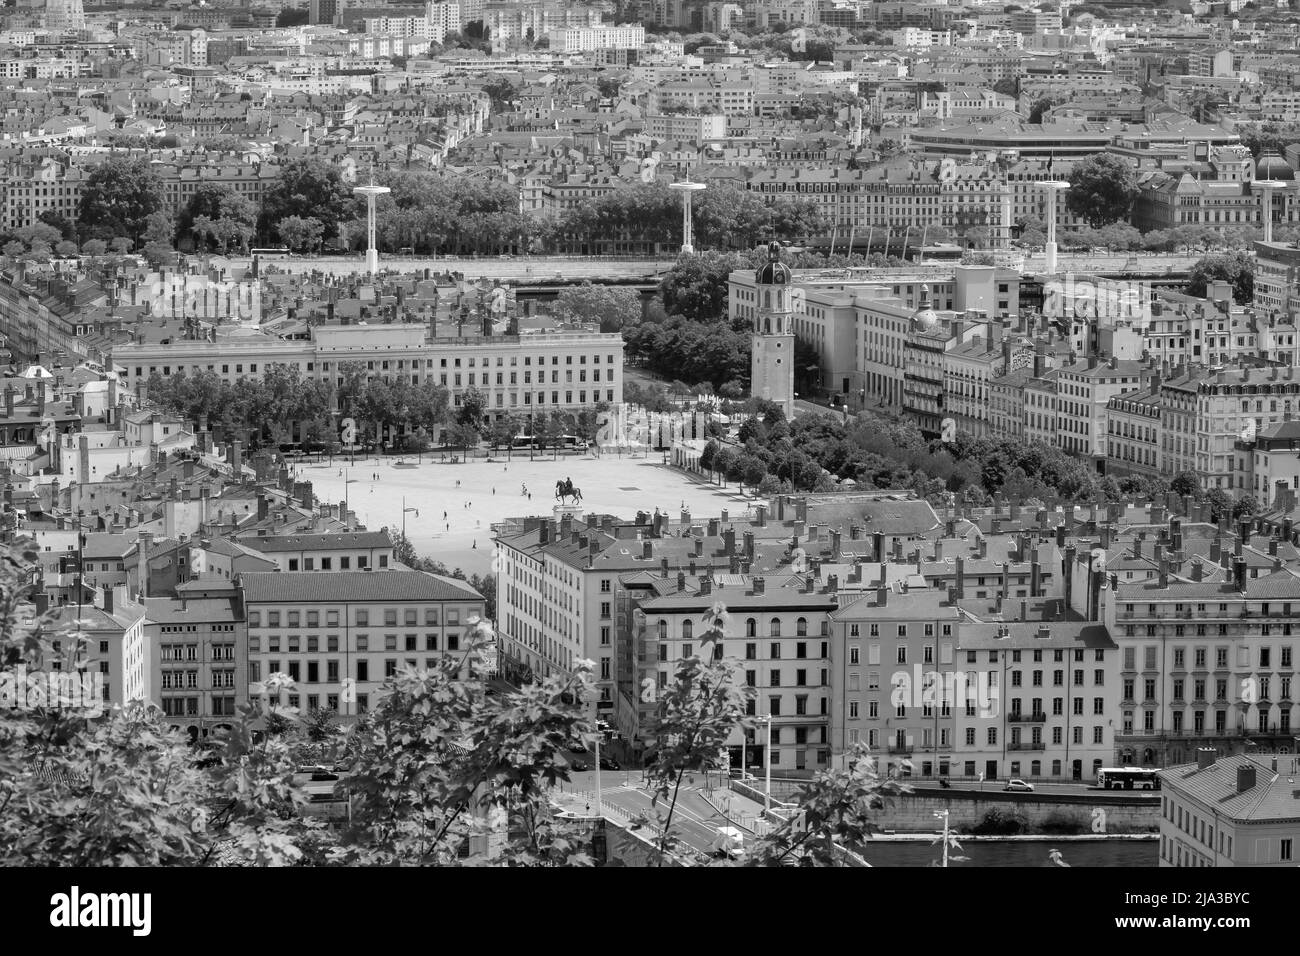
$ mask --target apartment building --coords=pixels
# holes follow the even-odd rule
[[[992,382],[1010,368],[1018,368],[1023,371],[1033,360],[1033,350],[1015,341],[1005,332],[1001,319],[982,323],[975,319],[976,335],[943,353],[943,374],[946,414],[953,419],[958,432],[979,438],[992,434]]]
[[[583,520],[567,514],[557,522],[543,519],[498,535],[497,624],[504,669],[518,677],[571,671],[575,659],[595,660],[599,708],[618,720],[619,728],[630,737],[648,711],[638,705],[640,666],[654,649],[637,648],[638,630],[633,618],[638,600],[652,597],[671,583],[670,574],[694,576],[715,567],[730,568],[736,555],[735,533],[723,544],[718,519],[711,519],[707,525],[692,526],[688,514],[683,523],[690,534],[684,537],[666,537],[663,533],[666,515],[653,525],[625,525],[608,516]]]
[[[645,27],[638,25],[568,26],[549,32],[550,50],[561,53],[577,53],[601,50],[620,50],[639,49],[645,45]]]
[[[1163,473],[1163,462],[1161,456],[1161,403],[1162,395],[1159,376],[1153,372],[1151,382],[1147,387],[1124,392],[1109,398],[1106,413],[1106,473],[1115,476],[1133,475],[1152,478]]]
[[[1032,376],[1026,381],[1023,392],[1025,404],[1024,436],[1027,441],[1045,443],[1051,445],[1056,445],[1061,434],[1057,418],[1058,386],[1059,369],[1046,367],[1038,374]]]
[[[1265,242],[1257,240],[1253,244],[1256,257],[1254,303],[1256,307],[1265,312],[1278,311],[1293,317],[1300,308],[1300,247],[1278,242]]]
[[[1104,471],[1107,454],[1107,436],[1106,411],[1110,398],[1141,386],[1144,380],[1144,369],[1139,361],[1111,359],[1104,361],[1097,355],[1090,355],[1087,359],[1066,364],[1056,371],[1056,409],[1060,433],[1053,444],[1070,454],[1088,461],[1099,471]]]
[[[1252,744],[1266,750],[1292,747],[1297,618],[1300,614],[1300,578],[1283,568],[1284,560],[1296,560],[1292,543],[1270,543],[1247,532],[1226,542],[1214,531],[1208,554],[1200,555],[1204,541],[1179,528],[1157,579],[1138,583],[1115,581],[1103,595],[1103,615],[1121,651],[1121,700],[1117,709],[1116,750],[1120,762],[1164,767],[1188,760],[1199,745],[1238,754]]]
[[[82,687],[88,686],[85,679],[88,674],[100,682],[100,696],[105,708],[124,703],[128,698],[127,692],[131,655],[141,642],[145,625],[145,608],[141,602],[133,599],[128,588],[121,585],[104,585],[98,588],[91,586],[94,600],[84,604],[64,603],[53,610],[52,626],[56,629],[63,628],[65,636],[53,640],[50,649],[54,655],[53,668],[75,670],[82,676]],[[43,592],[36,594],[38,613],[48,609],[48,595]]]
[[[873,228],[880,236],[909,234],[916,242],[924,244],[926,228],[934,226],[960,234],[980,229],[983,242],[1004,237],[1001,223],[1011,220],[1011,192],[1001,168],[986,162],[901,159],[866,169],[769,168],[757,171],[746,183],[746,189],[760,194],[769,203],[791,194],[816,203],[825,218],[844,236],[853,231],[865,238]]]
[[[1300,820],[1300,792],[1295,787],[1295,777],[1300,771],[1300,759],[1292,755],[1254,755],[1219,756],[1210,748],[1196,751],[1196,762],[1161,770],[1160,867],[1295,867]]]
[[[957,720],[951,700],[946,699],[930,674],[952,672],[961,614],[945,593],[927,589],[905,589],[901,594],[884,587],[860,595],[829,615],[832,647],[831,714],[831,748],[837,754],[860,743],[881,754],[880,771],[886,775],[951,775]]]
[[[355,571],[319,572],[271,572],[240,575],[239,592],[247,618],[247,686],[254,697],[272,674],[285,673],[297,683],[271,702],[308,711],[331,709],[346,719],[365,713],[381,694],[384,682],[402,670],[433,668],[444,654],[465,652],[463,640],[468,622],[484,616],[484,598],[462,581],[418,571]]]
[[[337,534],[301,534],[252,536],[241,538],[241,545],[263,556],[275,565],[276,570],[291,572],[388,570],[393,562],[393,543],[386,529],[376,532],[362,531]]]
[[[261,375],[274,364],[296,367],[304,376],[343,384],[342,366],[350,362],[364,363],[368,379],[403,379],[415,385],[431,380],[449,389],[453,409],[459,406],[468,389],[475,388],[486,396],[488,417],[578,410],[622,401],[623,338],[619,333],[577,332],[532,333],[521,336],[485,336],[481,338],[428,338],[426,325],[397,324],[382,326],[315,326],[309,339],[286,340],[263,334],[227,338],[219,335],[216,341],[176,340],[166,344],[130,343],[113,347],[112,360],[126,370],[121,380],[128,389],[146,383],[151,375],[194,374],[207,370],[230,382]]]
[[[232,725],[239,705],[246,702],[247,633],[242,605],[226,584],[212,591],[199,590],[181,598],[144,597],[144,623],[136,635],[126,637],[123,656],[125,700],[149,702],[159,707],[174,727],[184,730],[193,741],[207,736],[214,730]]]
[[[637,615],[658,655],[645,668],[658,689],[671,683],[677,662],[695,654],[705,659],[734,659],[739,680],[750,690],[747,713],[770,720],[770,765],[775,773],[827,770],[831,762],[830,720],[831,666],[829,613],[837,607],[837,594],[825,588],[817,590],[798,578],[785,573],[770,579],[758,574],[736,579],[724,575],[716,588],[709,577],[700,578],[697,588],[642,601]],[[751,730],[743,747],[739,732],[728,744],[733,765],[741,765],[742,753],[749,769],[763,768],[768,732],[765,726],[756,732]],[[720,639],[708,630],[710,623],[704,616],[717,606],[725,606],[728,617]]]
[[[1300,411],[1296,404],[1300,395],[1300,380],[1295,379],[1293,367],[1236,367],[1225,370],[1195,369],[1162,382],[1162,419],[1165,471],[1194,470],[1206,488],[1220,488],[1240,497],[1252,483],[1250,457],[1238,451],[1238,442],[1252,443],[1266,427],[1285,421]]]
[[[955,706],[958,765],[952,771],[970,779],[982,773],[986,780],[1045,777],[1058,780],[1095,780],[1097,769],[1110,765],[1114,757],[1113,718],[1118,709],[1120,691],[1118,647],[1104,625],[1077,621],[1011,623],[962,621],[958,629],[955,670],[963,675],[967,696]]]
[[[1300,494],[1300,421],[1293,420],[1284,414],[1284,421],[1268,424],[1256,433],[1252,442],[1238,441],[1237,446],[1238,459],[1244,461],[1248,468],[1244,494],[1254,498],[1262,511],[1277,509],[1289,512],[1294,508],[1295,495]]]

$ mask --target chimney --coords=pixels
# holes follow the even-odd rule
[[[1240,794],[1250,790],[1254,788],[1256,784],[1256,769],[1254,765],[1248,762],[1244,762],[1237,767],[1236,791]]]
[[[711,594],[712,586],[712,582],[710,577],[702,577],[699,582],[699,594],[702,596],[707,596]]]
[[[1030,597],[1037,597],[1041,596],[1042,581],[1041,578],[1041,566],[1038,560],[1034,560],[1031,564]]]
[[[1213,748],[1204,747],[1197,749],[1197,762],[1198,770],[1204,770],[1214,765],[1217,755],[1217,751]]]
[[[731,528],[727,528],[722,534],[724,545],[724,552],[729,556],[733,556],[736,554],[735,543],[735,531]]]
[[[679,570],[677,574],[677,588],[678,592],[684,591],[686,586],[686,577],[685,573]]]
[[[1194,559],[1191,566],[1192,570],[1192,580],[1195,582],[1199,582],[1203,580],[1203,563],[1198,559]]]
[[[707,533],[709,537],[716,537],[719,533],[719,523],[717,518],[710,518],[707,525]]]
[[[703,556],[704,550],[704,542],[703,538],[698,537],[694,539],[694,556],[698,557]]]
[[[877,531],[872,534],[873,546],[873,558],[876,563],[883,563],[885,560],[884,543],[884,536],[882,532]]]
[[[1245,593],[1247,589],[1247,563],[1244,558],[1237,558],[1234,563],[1234,576],[1237,589],[1239,593]]]
[[[1218,564],[1221,558],[1221,542],[1217,535],[1211,540],[1209,558],[1212,563]]]
[[[102,610],[107,614],[114,614],[114,589],[112,585],[106,585],[102,586],[103,602]]]
[[[744,557],[751,562],[754,558],[755,552],[755,540],[753,532],[749,531],[743,532],[744,553]]]
[[[1169,585],[1169,561],[1165,558],[1161,558],[1159,562],[1159,588],[1163,590],[1167,589]]]
[[[833,561],[839,561],[842,553],[842,536],[839,530],[831,531],[831,556]]]
[[[957,596],[960,600],[965,598],[964,589],[964,557],[957,557],[955,564],[955,583]]]
[[[752,577],[752,592],[756,595],[760,595],[765,593],[765,582],[764,578],[760,576]]]
[[[889,588],[885,586],[877,587],[877,594],[876,607],[885,607],[888,603]]]
[[[543,545],[549,544],[550,540],[550,521],[542,521],[539,527],[539,543]]]
[[[651,539],[645,538],[642,542],[642,558],[649,561],[653,556],[653,544]]]
[[[765,504],[761,504],[756,507],[756,522],[759,527],[765,527],[767,523],[767,507]]]
[[[660,567],[661,577],[666,578],[669,576],[669,560],[667,556],[662,556],[660,560]]]
[[[141,597],[149,597],[148,576],[148,558],[151,547],[153,536],[151,532],[140,532],[137,539],[137,576],[138,590]]]

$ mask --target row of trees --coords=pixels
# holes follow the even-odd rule
[[[950,497],[975,506],[986,506],[996,494],[1019,500],[1056,498],[1078,502],[1164,496],[1170,492],[1210,504],[1215,519],[1224,514],[1234,518],[1255,513],[1259,504],[1251,497],[1235,500],[1221,489],[1204,489],[1195,472],[1182,472],[1171,477],[1100,476],[1085,462],[1049,445],[1016,439],[976,438],[960,433],[951,445],[928,441],[911,421],[874,411],[864,411],[847,422],[832,415],[804,416],[787,423],[779,407],[760,401],[749,403],[754,415],[741,429],[738,446],[710,440],[701,458],[701,466],[723,481],[735,481],[764,495],[834,489],[838,479],[851,478],[862,488],[908,489],[937,505]]]
[[[1059,498],[1069,501],[1095,501],[1099,496],[1114,500],[1139,495],[1190,494],[1210,502],[1215,511],[1237,515],[1255,508],[1249,500],[1234,504],[1225,493],[1203,492],[1194,473],[1183,473],[1168,480],[1161,478],[1099,476],[1087,462],[1046,444],[1015,439],[977,438],[961,433],[951,446],[926,440],[916,425],[906,419],[876,411],[863,411],[847,422],[833,415],[804,415],[788,423],[778,406],[759,401],[752,404],[757,413],[741,427],[738,445],[709,441],[699,463],[721,481],[735,481],[762,494],[832,490],[841,479],[853,479],[860,488],[908,489],[937,504],[951,494],[972,505],[987,505],[996,493],[1015,500]]]
[[[417,386],[402,378],[387,380],[372,376],[361,362],[344,362],[339,367],[340,386],[302,376],[296,366],[273,365],[260,378],[244,376],[230,384],[213,372],[167,376],[155,373],[148,382],[149,397],[168,410],[193,422],[204,420],[230,434],[246,436],[254,447],[295,443],[316,446],[337,441],[335,408],[339,418],[352,417],[358,425],[358,443],[380,443],[387,435],[394,449],[417,452],[428,449],[441,429],[442,444],[468,451],[486,438],[496,447],[510,448],[515,435],[535,434],[550,448],[561,435],[577,435],[591,442],[597,436],[599,407],[576,413],[558,412],[503,416],[489,423],[487,399],[476,387],[465,390],[457,407],[450,406],[448,389],[427,378]]]
[[[406,668],[387,680],[376,705],[344,732],[327,711],[303,714],[273,702],[296,687],[286,674],[269,674],[235,718],[209,743],[192,747],[153,704],[133,703],[91,720],[74,707],[0,708],[0,866],[204,866],[224,857],[246,865],[458,865],[465,841],[492,828],[505,836],[499,866],[591,865],[583,826],[559,817],[551,802],[552,787],[570,778],[570,750],[586,750],[596,735],[581,702],[596,696],[590,666],[517,689],[489,692],[482,652],[493,635],[489,624],[474,618],[464,636],[464,653],[447,655],[429,669]],[[650,732],[657,743],[644,771],[655,798],[646,820],[657,824],[648,862],[661,865],[683,851],[675,829],[677,798],[686,775],[717,769],[726,744],[755,725],[745,711],[751,691],[734,679],[740,661],[704,662],[697,656],[678,662],[672,682],[658,692]],[[802,815],[757,839],[742,865],[843,865],[845,851],[869,855],[874,811],[903,786],[879,778],[865,749],[853,749],[840,769],[818,774],[795,797]],[[73,669],[84,639],[33,611],[29,572],[38,554],[6,554],[0,568],[0,675],[7,681]],[[297,766],[339,763],[351,768],[335,787],[351,812],[330,826],[303,814],[308,796],[293,784]],[[730,624],[720,604],[704,615],[702,642],[707,648]]]

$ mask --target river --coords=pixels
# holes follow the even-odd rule
[[[968,861],[950,862],[949,866],[976,867],[1011,867],[1054,866],[1048,856],[1051,849],[1059,850],[1064,861],[1073,867],[1154,867],[1158,865],[1158,841],[1115,840],[1076,842],[966,841],[961,851],[950,851],[969,857]],[[923,842],[878,842],[869,847],[865,857],[874,867],[924,867],[941,858],[941,847]]]

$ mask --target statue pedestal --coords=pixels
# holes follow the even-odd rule
[[[553,509],[553,516],[555,521],[559,521],[566,516],[572,519],[581,520],[583,516],[584,511],[581,505],[572,504],[566,505],[556,504]]]

